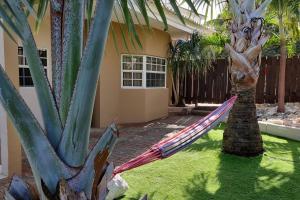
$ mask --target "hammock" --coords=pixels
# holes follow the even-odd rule
[[[213,111],[208,115],[190,126],[187,127],[173,135],[170,136],[153,145],[149,150],[125,163],[120,166],[116,167],[114,171],[114,175],[147,164],[151,162],[169,157],[190,145],[198,139],[203,136],[212,129],[216,127],[219,123],[223,121],[228,114],[237,98],[236,96],[235,96],[225,102],[219,107]]]

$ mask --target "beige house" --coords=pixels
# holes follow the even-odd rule
[[[166,10],[167,17],[169,24],[169,29],[167,32],[163,31],[163,23],[153,16],[150,16],[151,30],[146,27],[141,25],[137,25],[137,29],[143,48],[133,47],[129,41],[128,48],[125,48],[121,34],[121,29],[123,25],[117,22],[117,16],[113,17],[112,25],[115,31],[116,40],[113,39],[113,35],[110,31],[107,41],[104,58],[101,66],[101,70],[94,110],[92,126],[97,128],[106,126],[112,122],[120,124],[146,122],[163,117],[168,116],[168,109],[170,90],[168,83],[168,75],[167,62],[169,43],[173,40],[180,38],[185,38],[196,29],[201,31],[210,32],[210,30],[205,29],[195,22],[196,18],[192,20],[186,19],[186,26],[181,23],[171,10]],[[19,46],[12,42],[7,35],[0,29],[0,62],[26,102],[29,106],[38,120],[42,123],[41,116],[35,91],[21,44]],[[15,133],[14,129],[2,107],[0,106],[1,161],[1,175],[6,176],[21,172],[21,148]],[[39,53],[50,81],[52,72],[51,64],[50,17],[48,13],[38,33],[34,34],[39,49]],[[129,36],[125,35],[126,40],[130,41]]]

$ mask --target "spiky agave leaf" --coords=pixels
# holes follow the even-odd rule
[[[60,104],[60,113],[62,124],[65,125],[66,120],[68,113],[77,77],[81,59],[82,54],[83,42],[83,37],[84,15],[84,1],[80,0],[64,0],[64,17],[63,32],[62,59],[62,67],[63,71],[62,76],[62,86]]]
[[[107,156],[109,156],[116,142],[117,136],[117,132],[118,132],[116,127],[113,123],[105,132],[99,141],[98,141],[89,154],[84,165],[80,171],[76,176],[69,180],[68,181],[68,182],[72,188],[76,191],[84,191],[87,196],[87,197],[91,197],[93,193],[93,183],[95,180],[95,175],[97,174],[97,170],[102,170],[103,166],[99,166],[99,164],[95,163],[95,160],[101,156],[103,152],[107,151]]]
[[[0,67],[0,100],[3,106],[8,114],[16,129],[21,142],[25,152],[28,159],[37,184],[40,185],[42,179],[49,189],[53,194],[56,190],[56,186],[58,182],[62,177],[67,179],[72,177],[75,173],[60,160],[53,148],[46,137],[44,132],[24,101],[13,85],[9,79],[1,66]],[[41,192],[41,188],[38,185],[39,192]]]
[[[104,50],[108,33],[114,2],[110,1],[98,0],[96,5],[95,14],[88,40],[83,56],[81,60],[80,70],[76,84],[65,127],[58,151],[61,158],[65,160],[65,162],[72,166],[80,166],[83,164],[87,154],[90,131],[90,127],[96,91],[97,81],[99,76],[101,60],[102,60]]]
[[[22,41],[23,46],[28,63],[29,67],[35,87],[40,106],[45,127],[50,143],[55,147],[58,145],[62,131],[61,123],[59,118],[58,111],[56,107],[54,98],[52,94],[49,82],[43,68],[37,49],[33,36],[24,11],[21,7],[19,0],[15,1],[9,1],[5,0],[0,3],[0,15],[5,16],[10,16],[10,20],[3,18],[4,22],[9,22],[9,27],[19,36]]]
[[[25,182],[19,177],[17,176],[13,176],[12,180],[8,188],[8,189],[7,193],[15,199],[30,200],[39,200],[37,192],[32,186]]]

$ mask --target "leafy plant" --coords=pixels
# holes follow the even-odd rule
[[[279,70],[278,93],[278,112],[285,112],[284,100],[285,102],[285,77],[286,63],[286,59],[288,54],[288,50],[293,51],[287,43],[288,36],[295,35],[299,36],[299,24],[300,4],[300,0],[273,0],[271,4],[271,8],[275,14],[276,18],[278,21],[278,25],[280,44],[280,65]]]
[[[183,100],[187,89],[182,87],[187,85],[183,83],[187,81],[187,75],[189,74],[191,78],[191,90],[192,98],[194,95],[194,76],[206,71],[213,67],[213,62],[215,59],[215,53],[212,47],[215,42],[208,40],[197,32],[193,32],[188,40],[177,40],[174,44],[170,44],[170,48],[169,65],[171,69],[173,74],[171,77],[172,81],[172,85],[175,102],[174,104],[177,105],[184,106]],[[199,88],[195,96],[197,97],[200,91],[199,92]],[[198,80],[198,89],[200,83]]]
[[[17,37],[22,43],[30,70],[42,113],[44,129],[39,123],[15,88],[4,70],[0,66],[0,100],[15,127],[31,167],[34,176],[37,192],[30,186],[17,177],[13,178],[5,199],[104,199],[107,191],[106,184],[111,177],[114,166],[106,161],[109,156],[116,142],[118,130],[113,123],[90,151],[88,151],[90,128],[98,78],[100,74],[100,68],[112,15],[118,8],[121,12],[128,31],[135,42],[141,46],[135,27],[134,20],[133,8],[141,13],[146,24],[150,27],[148,14],[151,10],[147,0],[88,0],[84,1],[80,0],[0,0],[0,25],[15,42]],[[51,86],[43,68],[28,20],[28,14],[35,18],[37,31],[47,8],[50,3],[51,15],[51,28],[53,81]],[[168,28],[162,1],[155,0],[155,7],[159,12],[166,29]],[[184,22],[179,10],[177,2],[172,0],[171,4],[178,17]],[[83,29],[87,18],[88,37],[84,46]],[[185,0],[194,11],[194,5],[191,0]]]

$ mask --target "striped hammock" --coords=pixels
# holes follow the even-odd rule
[[[187,127],[173,135],[170,136],[153,145],[152,147],[142,154],[121,165],[121,166],[116,167],[114,171],[114,175],[149,163],[158,160],[162,159],[167,158],[180,151],[188,146],[204,135],[212,129],[216,127],[219,123],[223,121],[228,114],[237,98],[236,96],[235,96],[225,102],[219,107],[213,111],[208,115],[190,126]]]

